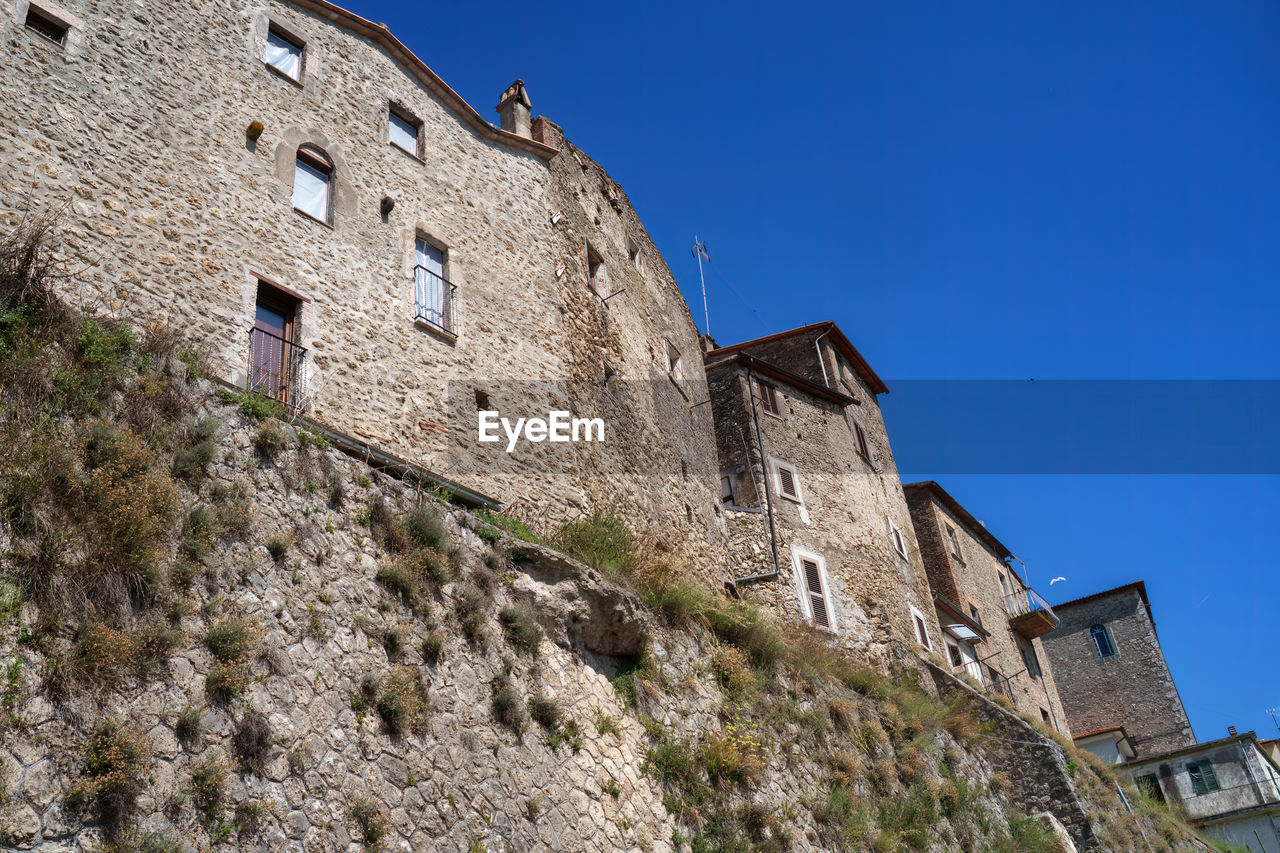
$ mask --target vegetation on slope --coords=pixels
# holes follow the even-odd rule
[[[138,334],[125,324],[70,310],[56,296],[59,272],[47,239],[48,224],[33,220],[0,243],[0,510],[7,539],[0,569],[0,628],[36,612],[34,623],[19,626],[19,639],[49,662],[40,682],[55,701],[112,689],[126,680],[158,677],[173,649],[200,643],[212,658],[203,702],[224,707],[236,718],[232,738],[205,751],[183,783],[184,794],[211,843],[252,831],[264,816],[246,804],[232,811],[226,795],[232,773],[257,773],[274,738],[268,720],[243,701],[254,660],[278,666],[260,641],[261,627],[225,608],[220,589],[235,582],[213,558],[222,547],[252,537],[252,499],[245,484],[209,484],[221,424],[195,415],[201,359],[171,329],[155,325]],[[712,646],[706,669],[722,695],[721,728],[683,737],[657,721],[662,695],[680,691],[677,677],[649,655],[623,664],[614,683],[649,733],[645,770],[664,785],[666,806],[681,824],[672,841],[695,851],[783,850],[794,844],[794,810],[807,808],[820,828],[822,846],[880,850],[949,849],[1016,851],[1054,850],[1042,823],[1014,813],[1002,818],[1009,781],[991,777],[986,791],[974,771],[985,733],[963,700],[940,703],[911,670],[889,679],[828,646],[819,634],[781,626],[751,605],[726,599],[686,577],[641,546],[621,519],[600,515],[565,525],[551,541],[636,592],[674,628],[706,636]],[[479,514],[475,532],[492,546],[481,566],[462,576],[439,509],[429,502],[400,513],[380,499],[354,512],[384,553],[375,578],[424,630],[417,645],[398,626],[366,630],[396,663],[383,678],[370,674],[350,703],[361,723],[371,711],[392,738],[419,732],[429,711],[415,653],[429,668],[444,650],[442,619],[451,619],[475,649],[489,648],[488,619],[496,588],[512,574],[501,545],[504,534],[538,542],[532,528],[509,515]],[[132,820],[152,756],[145,736],[116,719],[95,722],[80,749],[81,776],[67,800],[86,820],[99,822],[118,849],[182,850],[180,841],[136,831]],[[581,731],[556,698],[540,693],[522,701],[511,659],[491,689],[494,719],[521,734],[534,723],[549,748],[580,749]],[[790,755],[815,756],[823,769],[803,803],[771,808],[759,793],[772,767],[785,767]],[[279,458],[291,441],[278,405],[250,393],[225,395],[256,425],[252,451],[265,460]],[[511,603],[497,613],[502,642],[518,655],[536,657],[543,637],[528,607]],[[1168,850],[1188,836],[1177,817],[1132,792],[1154,846]],[[352,802],[349,817],[365,847],[377,849],[389,831],[387,818],[372,799]],[[1082,791],[1101,804],[1113,800],[1108,770],[1065,744]],[[299,487],[323,494],[334,508],[349,499],[342,478],[321,466],[298,475]],[[174,732],[183,743],[206,746],[201,702],[177,712]],[[23,665],[20,657],[5,662],[4,727],[22,728],[12,688]],[[1137,849],[1135,822],[1112,818],[1105,828],[1114,849]],[[278,564],[295,544],[278,535],[263,543]],[[298,746],[287,755],[291,772],[301,773],[311,758]],[[597,733],[619,732],[618,722],[602,712],[594,720]],[[301,630],[323,640],[326,624],[314,613]],[[323,437],[303,433],[300,448],[323,449]],[[619,797],[617,781],[605,780],[602,790]]]

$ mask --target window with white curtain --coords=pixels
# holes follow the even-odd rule
[[[440,329],[451,331],[450,304],[451,286],[444,277],[445,251],[420,237],[415,241],[415,320],[424,321]]]
[[[389,143],[415,156],[420,156],[420,125],[398,113],[394,110],[390,110],[388,114],[389,132]]]
[[[264,56],[264,61],[282,74],[296,81],[301,81],[304,49],[303,44],[285,35],[273,27],[268,32]]]
[[[331,189],[333,166],[325,157],[317,152],[301,147],[297,153],[292,201],[294,208],[322,222],[329,223]]]

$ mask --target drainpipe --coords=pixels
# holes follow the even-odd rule
[[[731,583],[735,589],[740,584],[752,584],[776,579],[780,576],[779,557],[771,491],[769,484],[768,464],[754,391],[754,379],[751,367],[750,357],[748,357],[747,370],[748,391],[750,396],[752,416],[761,458],[767,523],[769,531],[773,571],[734,579]],[[747,458],[748,466],[751,461]]]
[[[815,350],[817,354],[819,363],[822,373],[825,386],[829,388],[830,386],[820,345],[821,340],[830,333],[830,328],[815,340]]]

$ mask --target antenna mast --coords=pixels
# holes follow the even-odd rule
[[[704,305],[704,334],[709,336],[710,332],[709,327],[709,314],[706,290],[702,264],[704,258],[709,261],[709,256],[706,250],[705,241],[699,241],[695,234],[695,242],[692,252],[697,260],[698,264],[702,294]]]

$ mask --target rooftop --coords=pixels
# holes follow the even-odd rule
[[[816,332],[829,336],[841,353],[875,394],[887,394],[889,390],[881,378],[875,373],[867,362],[833,321],[823,321],[770,335],[717,348],[707,353],[708,360],[726,354],[799,335]]]

